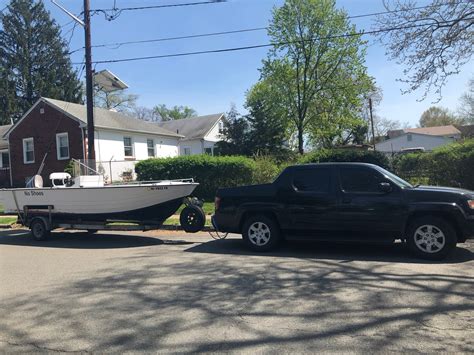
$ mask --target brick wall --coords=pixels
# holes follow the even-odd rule
[[[26,178],[36,174],[47,151],[49,150],[41,176],[42,176],[45,186],[50,186],[49,177],[50,173],[63,171],[69,160],[58,160],[57,156],[56,137],[57,133],[67,132],[69,140],[69,152],[70,158],[83,159],[83,151],[82,130],[79,126],[78,122],[70,118],[54,108],[41,101],[15,128],[9,135],[9,141],[10,149],[13,186],[18,187],[24,187]],[[25,164],[23,157],[23,138],[34,138],[34,144],[35,162],[30,164]],[[40,109],[44,109],[44,113],[40,113]]]

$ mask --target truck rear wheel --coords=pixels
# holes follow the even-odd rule
[[[35,218],[30,224],[30,228],[31,232],[32,235],[35,240],[40,241],[46,240],[49,235],[50,235],[50,231],[43,220],[39,218]]]
[[[456,234],[454,229],[448,222],[441,218],[428,216],[418,218],[412,221],[408,227],[406,235],[408,247],[412,253],[421,258],[432,260],[440,260],[444,258],[455,248],[457,240]]]
[[[280,229],[276,222],[267,216],[259,215],[257,216],[253,216],[247,219],[243,224],[242,233],[243,238],[248,247],[256,251],[268,251],[276,248],[280,240]]]

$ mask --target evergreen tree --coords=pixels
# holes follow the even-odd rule
[[[248,156],[252,154],[252,149],[249,137],[249,124],[246,118],[239,114],[234,105],[232,105],[230,110],[226,115],[222,135],[223,140],[216,143],[216,150],[218,155],[243,155]]]
[[[17,120],[42,96],[78,103],[82,101],[82,86],[76,71],[72,67],[70,59],[68,46],[61,36],[60,26],[53,20],[41,1],[37,2],[30,0],[12,0],[7,8],[0,16],[1,25],[0,36],[0,123],[5,124],[10,123],[11,118]]]

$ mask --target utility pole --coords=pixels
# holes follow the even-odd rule
[[[84,0],[84,19],[85,41],[85,60],[86,82],[87,110],[87,143],[88,141],[87,150],[87,158],[90,162],[86,165],[92,164],[95,159],[95,151],[94,142],[95,138],[94,129],[93,88],[92,58],[91,51],[91,36],[90,13],[90,4],[89,0]]]
[[[369,109],[371,122],[372,138],[373,149],[374,151],[376,150],[375,141],[374,125],[372,109],[372,101],[370,97],[369,99]]]

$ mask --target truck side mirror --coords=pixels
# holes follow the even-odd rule
[[[392,191],[392,187],[390,183],[386,182],[381,182],[379,185],[379,190],[384,193],[388,193]]]

